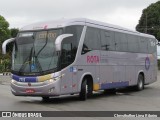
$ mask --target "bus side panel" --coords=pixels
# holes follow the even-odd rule
[[[130,87],[131,86],[136,84],[137,83],[136,76],[136,71],[135,66],[133,66],[127,65],[126,68],[126,80],[130,81],[129,82]]]
[[[100,58],[99,51],[97,50],[93,50],[95,51],[91,51],[85,54],[79,56],[77,62],[76,60],[77,70],[77,77],[79,88],[78,92],[79,91],[80,91],[82,81],[85,75],[91,75],[91,76],[93,79],[93,85],[95,84],[99,84],[99,74],[100,76],[99,70],[99,66]]]
[[[61,94],[73,93],[72,92],[72,84],[73,86],[72,81],[73,77],[72,79],[73,76],[73,73],[70,68],[71,67],[65,67],[67,68],[63,69],[61,74],[64,76],[61,78],[61,87],[60,85],[61,89]]]
[[[146,78],[145,84],[147,84],[155,82],[157,79],[157,63],[156,56],[153,54],[149,54],[148,57],[149,63],[147,63],[149,64],[145,63],[145,69],[147,76],[147,80]],[[149,66],[147,69],[146,66]]]
[[[124,52],[107,51],[101,51],[101,55],[100,70],[100,82],[102,85],[101,89],[120,88],[119,87],[123,86],[124,88],[124,84],[121,82],[128,82],[129,84],[129,81],[126,81],[126,68],[125,64],[126,66],[125,60],[126,62],[126,53]]]

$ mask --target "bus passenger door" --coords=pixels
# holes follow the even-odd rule
[[[61,79],[61,94],[62,94],[72,93],[72,75],[71,68],[68,68],[68,67],[64,69],[62,73],[63,77]]]
[[[66,40],[65,41],[62,45],[62,49],[60,61],[60,65],[62,70],[62,74],[63,76],[61,80],[61,94],[65,94],[73,92],[72,91],[72,72],[71,67],[68,67],[73,61],[71,52],[72,48],[72,44],[70,43]]]

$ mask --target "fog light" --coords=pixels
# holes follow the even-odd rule
[[[55,92],[54,91],[55,87],[51,88],[50,88],[48,92],[51,93]]]

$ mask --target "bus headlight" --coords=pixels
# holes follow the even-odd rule
[[[55,81],[52,79],[49,80],[50,84],[51,83]]]
[[[49,83],[53,83],[55,81],[53,79],[49,79],[49,80],[44,81],[44,83],[49,84]]]
[[[52,83],[60,79],[60,77],[57,77],[44,81],[46,83]]]
[[[12,78],[11,83],[15,84],[13,83],[15,83],[17,82],[13,79]]]
[[[63,73],[62,75],[52,78],[56,81],[60,79],[65,75]]]
[[[47,83],[52,83],[56,81],[61,79],[64,75],[63,73],[62,75],[54,77],[53,78],[46,81],[44,82]]]

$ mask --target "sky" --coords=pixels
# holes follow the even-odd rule
[[[142,10],[147,7],[152,3],[154,3],[158,1],[159,0],[0,0],[0,15],[2,15],[9,22],[10,26],[10,28],[20,28],[26,25],[38,22],[45,21],[55,20],[63,18],[68,18],[66,19],[75,18],[87,18],[112,24],[117,25],[133,30],[135,30],[135,26],[137,25],[139,20],[142,13]]]

